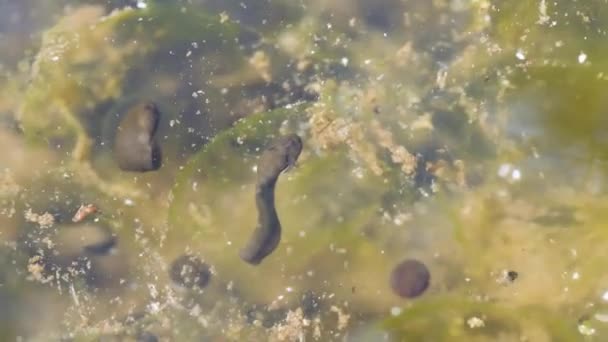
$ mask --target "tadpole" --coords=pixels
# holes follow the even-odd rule
[[[142,172],[153,171],[159,169],[162,163],[162,155],[160,146],[154,137],[156,133],[160,119],[160,112],[155,104],[151,102],[145,102],[135,106],[127,113],[118,126],[114,142],[114,156],[119,168],[125,171]]]
[[[273,252],[277,247],[281,237],[281,224],[275,208],[275,188],[278,177],[285,170],[294,166],[301,152],[303,144],[301,138],[295,134],[290,134],[276,139],[263,153],[258,164],[258,177],[256,187],[255,197],[258,214],[258,223],[248,243],[240,252],[241,259],[252,265],[260,264],[262,260]]]

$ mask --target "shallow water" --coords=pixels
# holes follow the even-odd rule
[[[0,331],[1,340],[148,341],[198,340],[347,341],[603,341],[608,333],[608,280],[603,271],[608,263],[605,239],[608,124],[604,91],[608,77],[605,46],[607,5],[600,1],[357,1],[185,1],[168,4],[159,1],[55,2],[9,0],[0,4],[0,191]],[[278,136],[296,133],[305,143],[296,165],[279,175],[274,195],[282,230],[279,246],[257,266],[245,262],[238,256],[256,227],[256,180],[261,154]],[[120,168],[114,144],[119,130],[132,130],[134,151],[149,153],[156,142],[162,151],[162,166],[142,172]],[[161,112],[157,130],[146,123],[120,124],[131,108],[152,100]],[[401,262],[414,259],[416,267],[393,271]]]

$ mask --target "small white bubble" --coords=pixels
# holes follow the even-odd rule
[[[581,279],[580,278],[580,274],[578,272],[574,272],[572,275],[572,279],[575,280]]]
[[[132,199],[127,198],[124,200],[124,204],[127,206],[134,206],[135,203],[134,202]]]
[[[582,323],[578,325],[578,329],[579,333],[586,336],[590,336],[595,334],[596,332],[597,331],[593,328],[583,323]]]
[[[518,49],[515,55],[517,59],[522,60],[522,61],[526,59],[526,57],[524,53],[521,49]]]
[[[480,328],[485,326],[485,322],[481,319],[475,316],[470,318],[467,321],[468,326],[473,329],[476,328]]]
[[[518,169],[514,169],[511,176],[514,181],[519,181],[521,178],[521,171]]]
[[[499,167],[497,175],[502,178],[506,178],[508,176],[512,169],[512,165],[507,163],[508,164],[503,164]]]
[[[137,0],[136,7],[140,9],[144,9],[147,8],[147,3],[144,1],[139,0],[138,2]]]
[[[348,58],[344,57],[341,58],[341,63],[344,67],[348,66],[349,61]]]
[[[587,55],[583,52],[581,52],[578,56],[578,63],[583,64],[587,59]]]

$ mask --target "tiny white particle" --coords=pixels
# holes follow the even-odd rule
[[[512,173],[512,179],[515,181],[519,181],[521,178],[521,171],[518,169],[514,169]]]
[[[344,57],[342,57],[341,60],[341,64],[345,67],[347,66],[349,62],[348,58]]]
[[[477,317],[472,317],[467,320],[467,323],[470,328],[480,328],[485,326],[485,322],[481,319]]]
[[[581,52],[578,56],[578,63],[581,64],[585,63],[586,59],[587,59],[587,55],[583,52]]]
[[[198,96],[199,95],[195,92],[193,92],[192,95],[193,98],[197,98]]]
[[[517,59],[522,60],[522,61],[526,59],[526,57],[524,53],[521,49],[518,49],[515,55]]]
[[[498,176],[502,178],[504,178],[508,176],[511,171],[512,167],[512,165],[510,164],[503,164],[499,167],[498,172]]]
[[[594,328],[590,327],[583,323],[578,325],[578,330],[582,335],[589,336],[594,335],[596,331]]]
[[[58,56],[55,56],[51,57],[51,60],[54,61],[58,61],[59,59],[59,57]]]
[[[364,62],[365,65],[369,65],[371,62],[371,60],[370,59],[366,59]]]
[[[603,293],[602,298],[604,301],[608,301],[608,291],[607,291]]]
[[[140,9],[144,9],[147,8],[147,3],[144,1],[139,0],[138,2],[137,0],[136,7]]]
[[[397,316],[401,314],[402,310],[400,307],[392,307],[390,310],[391,315],[393,316]]]
[[[575,280],[581,279],[580,278],[580,274],[578,272],[574,272],[572,275],[572,279]]]
[[[287,287],[286,290],[288,292],[293,292],[293,288],[291,287]]]
[[[134,206],[134,201],[131,199],[127,198],[124,200],[124,204],[128,206]]]
[[[154,314],[160,312],[161,308],[161,306],[159,302],[152,302],[148,305],[148,309],[149,313]]]

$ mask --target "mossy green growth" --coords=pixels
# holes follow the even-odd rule
[[[27,86],[17,116],[29,140],[71,148],[74,159],[87,159],[94,139],[98,136],[102,121],[114,104],[119,103],[125,98],[129,99],[153,95],[148,91],[151,84],[159,85],[167,84],[166,73],[177,74],[180,68],[199,68],[202,72],[190,80],[191,85],[203,84],[204,75],[232,67],[242,59],[239,51],[238,27],[230,23],[221,23],[219,18],[207,16],[199,11],[187,10],[178,4],[168,5],[155,5],[143,10],[123,9],[104,16],[101,7],[85,7],[65,17],[54,27],[44,33],[40,49],[31,68],[31,80]],[[192,49],[190,61],[182,59],[188,49]]]
[[[238,123],[235,127],[220,134],[197,155],[193,158],[178,177],[170,210],[170,225],[166,245],[169,250],[166,254],[176,256],[186,251],[197,253],[214,267],[219,281],[233,281],[238,292],[254,302],[269,303],[284,294],[286,302],[297,300],[304,291],[335,293],[337,301],[346,300],[363,310],[385,310],[394,298],[388,291],[387,283],[377,281],[387,277],[391,263],[374,242],[364,237],[364,228],[377,217],[381,204],[380,198],[390,185],[383,178],[366,173],[362,175],[353,172],[354,166],[345,149],[336,149],[321,155],[308,149],[307,137],[303,129],[306,117],[304,104],[251,116]],[[239,253],[252,233],[257,221],[255,205],[256,160],[263,150],[281,132],[296,132],[304,139],[304,150],[297,167],[280,176],[276,189],[276,206],[283,228],[282,239],[277,250],[257,266],[252,266],[239,259]],[[353,296],[351,288],[356,285],[357,295]]]
[[[380,324],[390,332],[394,341],[475,341],[518,340],[524,338],[528,340],[555,341],[580,341],[575,321],[567,320],[564,316],[551,311],[543,307],[535,306],[512,307],[508,305],[471,299],[453,294],[447,294],[416,301],[406,308],[398,315],[385,320]]]

